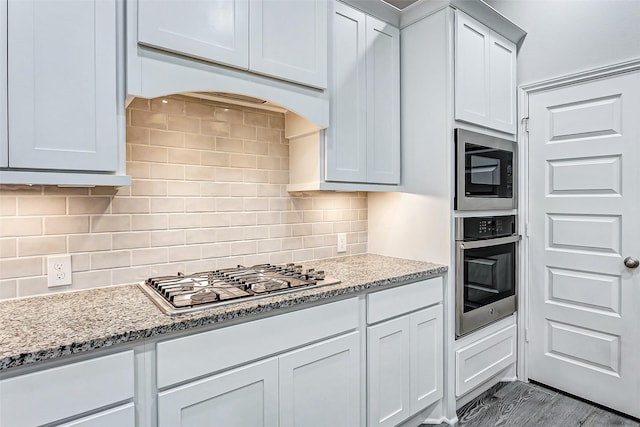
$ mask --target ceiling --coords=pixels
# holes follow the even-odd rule
[[[414,3],[419,0],[382,0],[389,4],[401,10]]]

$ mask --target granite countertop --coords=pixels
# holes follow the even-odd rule
[[[410,280],[414,281],[446,273],[447,267],[443,265],[368,254],[305,262],[304,266],[326,271],[327,275],[341,280],[340,284],[308,289],[245,302],[240,302],[184,315],[170,316],[165,314],[134,284],[93,289],[4,301],[0,305],[0,371],[11,368],[129,342],[134,342],[169,333],[241,318],[248,318],[274,310],[325,300],[329,301],[341,295],[355,294],[370,289],[379,288]]]

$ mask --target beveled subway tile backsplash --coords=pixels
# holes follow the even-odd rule
[[[0,299],[67,290],[137,282],[151,276],[199,271],[241,264],[282,263],[337,256],[336,233],[347,233],[347,254],[365,253],[367,248],[367,193],[345,193],[323,192],[290,194],[285,190],[288,179],[288,142],[284,137],[284,114],[179,96],[149,100],[135,99],[127,109],[127,173],[133,177],[131,187],[61,188],[54,186],[0,186]],[[73,285],[69,287],[47,288],[46,256],[63,253],[72,254]]]

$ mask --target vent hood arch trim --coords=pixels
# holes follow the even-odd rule
[[[325,128],[329,126],[329,95],[324,91],[286,82],[252,73],[158,51],[136,45],[134,58],[129,58],[127,69],[127,95],[146,98],[154,98],[179,93],[192,92],[222,92],[257,98],[276,104],[308,119],[320,127]]]

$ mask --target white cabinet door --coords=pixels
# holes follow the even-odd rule
[[[7,36],[7,31],[0,31],[0,167],[8,167],[8,144],[7,121]],[[7,22],[7,0],[0,0],[0,22],[4,24]]]
[[[339,2],[334,2],[332,25],[331,121],[326,147],[326,181],[378,184],[398,184],[400,180],[400,138],[399,121],[400,117],[399,96],[400,91],[399,68],[399,30],[372,17],[366,15]]]
[[[242,427],[253,426],[278,427],[278,361],[276,357],[245,366],[159,393],[158,398],[158,427],[192,427],[211,426]]]
[[[492,32],[489,39],[490,67],[489,76],[491,121],[490,127],[512,134],[516,134],[516,46],[511,42],[497,34]]]
[[[410,316],[404,316],[367,328],[367,366],[368,386],[367,390],[368,422],[369,427],[377,426],[384,427],[396,425],[411,415],[410,408]]]
[[[100,171],[115,171],[117,167],[118,135],[117,131],[116,52],[116,2],[96,0],[92,1],[74,0],[48,1],[26,0],[9,0],[8,5],[8,127],[12,142],[9,146],[9,166],[13,168],[29,168]]]
[[[256,72],[324,89],[327,85],[327,0],[250,0],[250,16],[249,20],[250,34],[249,45],[250,49],[249,60],[249,69]]]
[[[156,0],[138,0],[138,43],[202,59],[247,69],[248,65],[248,42],[249,32],[248,23],[249,5],[248,0],[196,0],[178,1]]]
[[[489,54],[488,49],[490,33],[489,29],[461,13],[456,13],[455,18],[455,75],[454,79],[455,93],[455,119],[486,126],[489,122],[489,81],[488,76],[490,72],[489,65]]]
[[[411,413],[414,414],[424,409],[442,398],[443,392],[443,305],[436,306],[411,314],[410,349],[410,381],[411,385],[410,402]]]
[[[367,87],[367,182],[383,184],[398,184],[400,180],[400,95],[399,29],[367,15],[366,53]]]
[[[365,56],[366,18],[363,13],[338,2],[334,2],[334,11],[332,21],[332,70],[331,93],[331,121],[326,150],[326,180],[331,181],[356,182],[366,182],[367,167],[366,90],[366,63]]]
[[[314,427],[351,427],[360,425],[360,335],[357,331],[346,335],[303,348],[281,356],[279,362],[280,427],[293,427],[297,426]]]
[[[375,325],[367,328],[367,336],[368,402],[369,426],[394,426],[424,409],[441,399],[443,394],[443,308],[440,304],[435,306]]]
[[[516,46],[480,23],[456,10],[455,21],[455,119],[502,131],[508,133],[515,134],[516,130],[515,116],[516,112],[515,102],[516,98]]]

